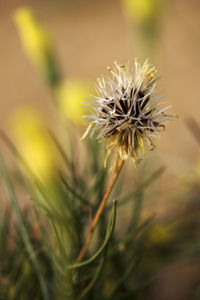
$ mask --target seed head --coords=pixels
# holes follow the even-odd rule
[[[159,132],[165,130],[165,122],[174,117],[166,112],[170,106],[166,107],[161,106],[164,103],[159,100],[162,98],[157,95],[155,88],[156,83],[158,79],[156,68],[150,64],[146,60],[143,65],[138,64],[136,59],[134,66],[126,65],[120,65],[114,61],[115,69],[107,68],[112,75],[106,79],[102,78],[97,79],[96,89],[99,96],[92,96],[90,106],[91,114],[85,117],[90,119],[90,123],[83,137],[84,138],[91,130],[91,135],[98,131],[97,138],[103,138],[107,139],[107,143],[108,157],[112,152],[117,151],[122,160],[126,160],[130,155],[137,164],[141,158],[141,154],[144,154],[145,148],[145,144],[149,146],[152,151],[155,147],[152,138],[159,137]]]

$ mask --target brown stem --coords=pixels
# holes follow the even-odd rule
[[[100,217],[106,204],[113,187],[119,174],[124,162],[120,157],[118,157],[115,167],[113,175],[102,200],[94,218],[90,227],[90,229],[86,237],[85,241],[81,250],[76,260],[76,263],[79,263],[82,259],[83,258],[91,240],[93,233],[96,227]]]

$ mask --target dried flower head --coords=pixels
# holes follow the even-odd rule
[[[163,102],[160,101],[161,98],[157,96],[155,86],[158,79],[156,68],[150,64],[146,60],[143,65],[138,64],[137,59],[133,68],[129,64],[125,65],[119,65],[116,61],[114,69],[108,68],[112,76],[106,79],[102,78],[97,80],[96,88],[99,96],[94,96],[90,99],[93,105],[90,104],[91,114],[85,117],[91,120],[83,138],[91,131],[91,135],[98,130],[99,133],[97,137],[107,139],[107,147],[108,153],[107,157],[115,150],[118,152],[121,159],[126,160],[130,154],[136,164],[140,159],[140,152],[144,155],[145,144],[149,146],[152,151],[155,147],[151,138],[159,136],[159,132],[165,130],[165,122],[173,117],[166,112],[170,106],[162,108]]]

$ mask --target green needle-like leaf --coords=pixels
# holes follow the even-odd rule
[[[45,300],[49,300],[51,299],[45,278],[42,270],[39,264],[35,254],[29,237],[22,217],[19,208],[17,201],[12,184],[10,180],[5,166],[3,161],[1,157],[0,158],[0,172],[4,181],[5,185],[6,192],[10,201],[11,204],[15,212],[19,227],[19,229],[27,252],[37,275],[40,283],[42,293]]]
[[[114,229],[116,218],[116,201],[114,201],[113,204],[113,206],[110,218],[109,223],[107,227],[107,230],[104,242],[103,243],[99,249],[92,257],[87,260],[86,260],[81,263],[76,264],[69,266],[68,267],[68,268],[73,269],[82,267],[86,266],[91,263],[100,256],[107,246],[108,244]]]
[[[93,277],[88,285],[81,294],[78,298],[78,300],[80,300],[84,298],[90,291],[94,286],[96,282],[99,277],[102,270],[105,258],[105,255],[103,255],[100,260],[98,265],[96,269]]]

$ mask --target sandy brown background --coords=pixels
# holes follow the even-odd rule
[[[50,30],[54,39],[60,64],[65,75],[81,77],[93,80],[98,76],[106,72],[106,65],[112,65],[113,60],[117,60],[121,63],[132,60],[135,55],[140,56],[137,45],[130,42],[130,28],[123,14],[120,1],[116,0],[60,1],[47,0],[39,1],[31,1],[1,0],[0,5],[0,97],[1,101],[0,110],[0,126],[7,130],[7,121],[10,113],[21,105],[30,105],[41,110],[50,121],[53,114],[53,107],[50,94],[48,89],[26,57],[22,49],[16,29],[12,20],[12,14],[15,8],[23,4],[30,6]],[[200,66],[200,4],[198,0],[177,0],[168,2],[156,51],[156,65],[160,72],[161,78],[159,84],[162,88],[162,93],[173,106],[173,111],[179,113],[180,119],[170,124],[167,131],[161,138],[159,142],[159,151],[183,159],[195,161],[198,154],[198,144],[188,130],[184,120],[191,115],[199,122],[200,100],[199,78]]]

